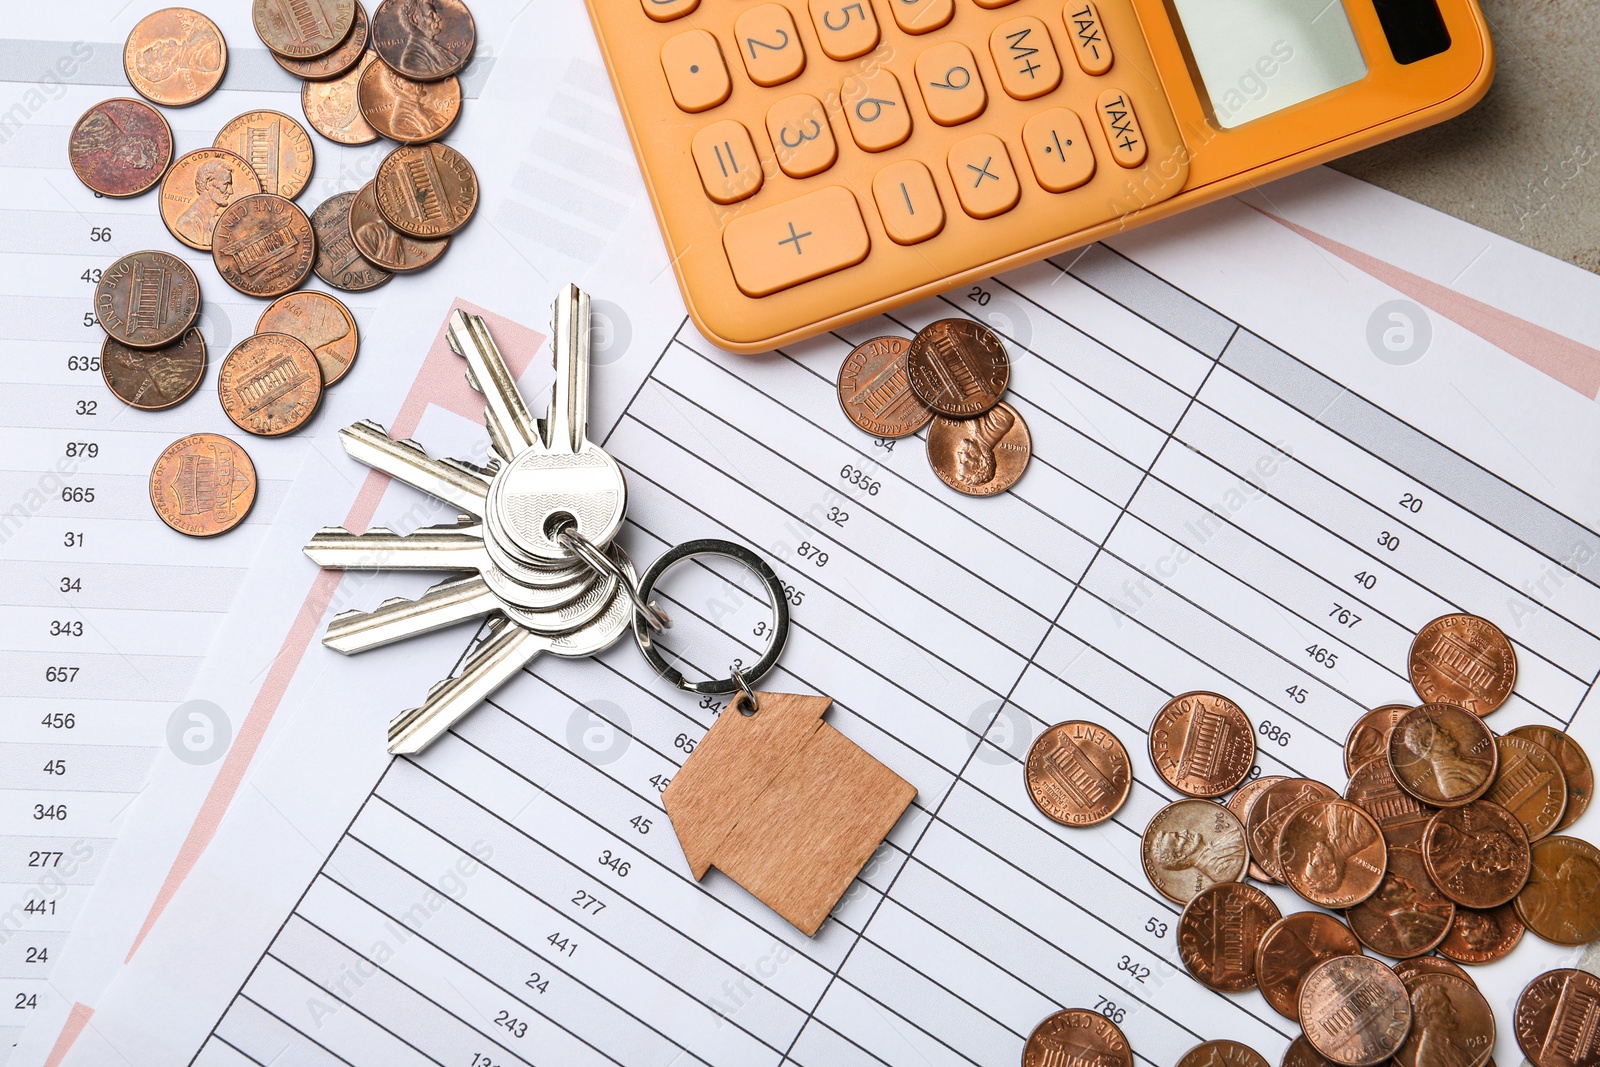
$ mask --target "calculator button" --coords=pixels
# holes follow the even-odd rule
[[[707,194],[717,204],[732,204],[753,195],[762,186],[763,174],[754,144],[746,127],[738,121],[729,119],[716,122],[700,130],[692,140],[691,151]]]
[[[798,76],[805,67],[805,55],[791,15],[785,7],[776,3],[767,3],[744,12],[735,22],[735,35],[745,67],[752,81],[761,86],[768,87],[784,83]]]
[[[1079,65],[1084,72],[1091,75],[1101,75],[1109,71],[1113,62],[1113,56],[1105,30],[1097,9],[1092,0],[1067,0],[1062,14],[1074,47]]]
[[[987,103],[987,96],[972,53],[965,45],[954,41],[946,41],[929,49],[917,57],[915,67],[920,89],[930,115],[939,125],[952,126],[969,121],[982,113]]]
[[[1146,160],[1147,151],[1141,128],[1131,100],[1121,89],[1108,89],[1098,96],[1096,109],[1106,136],[1111,145],[1113,159],[1124,168],[1138,167]]]
[[[809,9],[823,52],[834,60],[843,61],[859,57],[872,50],[880,40],[879,28],[870,0],[810,0]]]
[[[898,146],[910,136],[912,122],[898,79],[891,71],[880,67],[868,73],[847,78],[841,88],[841,101],[852,137],[858,146],[867,152],[879,152]]]
[[[961,140],[951,148],[948,155],[948,167],[961,204],[968,215],[980,219],[991,218],[1009,211],[1019,202],[1020,186],[1004,143],[993,134],[978,134]]]
[[[731,90],[731,81],[719,46],[715,38],[706,30],[696,29],[680,33],[668,39],[662,46],[661,60],[674,101],[681,110],[691,113],[700,112],[719,105],[727,99]]]
[[[700,0],[641,0],[642,7],[650,18],[658,22],[668,22],[692,13],[698,6]]]
[[[1025,15],[1000,24],[990,36],[990,48],[1004,91],[1015,100],[1031,100],[1053,91],[1061,82],[1062,68],[1046,27],[1039,19]]]
[[[997,9],[1008,5],[1015,2],[1015,0],[974,0],[974,3],[981,8],[988,9]]]
[[[901,245],[915,244],[933,237],[941,231],[945,221],[944,210],[931,174],[923,163],[916,160],[903,160],[880,170],[873,180],[873,194],[886,231],[892,240]]]
[[[752,297],[765,296],[861,262],[868,255],[870,240],[854,196],[843,187],[830,186],[770,207],[740,215],[727,225],[722,239],[738,289]]]
[[[903,32],[914,35],[926,33],[941,28],[951,20],[954,12],[954,0],[887,0],[896,23]]]
[[[1081,121],[1075,113],[1063,108],[1052,108],[1034,116],[1024,125],[1023,142],[1035,176],[1041,186],[1052,193],[1064,192],[1082,185],[1093,176],[1096,166],[1095,158]]]
[[[780,168],[791,177],[803,179],[831,168],[837,157],[837,148],[823,104],[810,94],[796,94],[778,102],[768,110],[766,122]]]

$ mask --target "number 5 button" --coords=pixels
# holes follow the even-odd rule
[[[810,0],[809,8],[823,51],[833,60],[844,61],[864,55],[877,45],[879,38],[879,28],[869,0]]]

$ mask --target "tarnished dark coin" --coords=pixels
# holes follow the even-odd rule
[[[252,15],[257,34],[272,52],[291,59],[310,59],[325,55],[339,47],[354,26],[356,0],[254,0]]]
[[[1265,775],[1247,781],[1237,789],[1225,805],[1240,821],[1242,825],[1247,825],[1248,814],[1252,805],[1261,792],[1272,785],[1285,780],[1285,776],[1277,775]],[[1277,881],[1251,857],[1248,868],[1248,876],[1257,881],[1271,884]]]
[[[233,288],[251,297],[274,298],[297,288],[310,275],[317,247],[310,219],[292,201],[269,193],[244,197],[225,209],[217,222],[213,235],[212,256],[220,276]]]
[[[260,110],[239,115],[224,125],[214,140],[214,147],[228,150],[245,159],[257,173],[264,192],[292,199],[298,196],[309,181],[314,167],[314,151],[310,137],[299,123],[288,116],[276,111]]]
[[[94,105],[79,118],[70,135],[68,148],[69,162],[77,178],[92,191],[108,197],[123,198],[141,195],[159,182],[173,159],[173,134],[161,113],[143,101],[126,98],[114,98]]]
[[[1305,976],[1320,963],[1337,956],[1364,954],[1361,945],[1347,926],[1331,915],[1319,912],[1303,911],[1285,916],[1266,931],[1257,950],[1256,971],[1260,991],[1270,1006],[1285,1017],[1298,1021],[1298,990]]]
[[[1331,909],[1349,908],[1372,896],[1381,882],[1387,866],[1387,851],[1379,825],[1362,807],[1341,798],[1331,798],[1306,804],[1292,814],[1278,834],[1278,865],[1287,884],[1309,902]]]
[[[856,345],[841,364],[837,379],[837,395],[844,414],[858,428],[881,439],[897,439],[916,433],[932,419],[933,412],[911,391],[907,363],[910,341],[903,337],[881,336]]]
[[[1588,842],[1568,836],[1552,835],[1533,843],[1531,851],[1531,871],[1527,883],[1514,900],[1518,915],[1530,930],[1545,940],[1561,945],[1585,945],[1600,937],[1600,851]]]
[[[1021,1059],[1022,1067],[1060,1067],[1071,1064],[1092,1064],[1096,1067],[1133,1067],[1134,1057],[1126,1037],[1117,1025],[1097,1012],[1086,1009],[1069,1008],[1058,1011],[1044,1019],[1028,1037]]]
[[[441,143],[405,145],[392,152],[381,164],[373,184],[379,210],[391,225],[402,232],[418,238],[435,239],[451,235],[465,226],[475,212],[479,201],[479,188],[476,174],[470,162],[454,149]]]
[[[1395,1067],[1438,1067],[1443,1064],[1463,1067],[1482,1067],[1494,1051],[1495,1027],[1493,1013],[1487,1001],[1472,981],[1447,974],[1430,973],[1421,975],[1407,985],[1411,1010],[1411,1028],[1406,1040],[1393,1056]]]
[[[311,350],[301,341],[286,334],[255,334],[234,347],[219,369],[218,390],[223,412],[239,427],[258,436],[280,436],[300,428],[313,416],[323,392],[321,371]]]
[[[1492,623],[1475,615],[1460,613],[1435,618],[1419,631],[1410,648],[1408,667],[1411,682],[1424,702],[1452,703],[1482,717],[1504,704],[1514,688],[1517,672],[1516,652],[1502,631]]]
[[[944,319],[933,322],[917,333],[908,350],[908,370],[911,386],[917,397],[936,413],[955,418],[970,418],[983,413],[999,403],[1009,382],[1010,364],[1006,351],[998,336],[986,327],[969,319]]]
[[[1600,1062],[1600,1029],[1595,1026],[1595,1014],[1600,1001],[1600,978],[1579,969],[1563,968],[1544,972],[1528,984],[1518,998],[1513,1015],[1513,1031],[1519,1048],[1536,1067],[1591,1067]]]
[[[95,291],[94,307],[101,326],[111,338],[129,347],[143,349],[162,348],[178,340],[196,322],[201,302],[198,279],[188,264],[168,252],[146,249],[123,256],[103,271]]]
[[[1279,1067],[1340,1067],[1316,1051],[1302,1033],[1289,1044]]]
[[[1428,875],[1420,851],[1420,840],[1409,847],[1390,847],[1386,873],[1376,892],[1365,901],[1346,912],[1346,920],[1360,941],[1375,951],[1396,959],[1419,956],[1433,949],[1448,935],[1456,909],[1454,902],[1440,893]]]
[[[1156,715],[1149,732],[1149,751],[1156,770],[1170,786],[1190,796],[1214,797],[1230,791],[1244,780],[1255,759],[1254,733],[1248,718],[1239,706],[1220,694],[1198,691],[1181,694],[1168,701]]]
[[[373,46],[386,64],[405,77],[420,81],[434,81],[458,73],[471,60],[476,40],[475,25],[470,12],[462,0],[385,0],[376,9],[373,26]]]
[[[1567,794],[1565,775],[1554,753],[1531,739],[1507,735],[1496,738],[1498,765],[1496,776],[1485,798],[1509,810],[1521,824],[1530,841],[1539,839],[1553,831],[1559,824],[1565,809]]]
[[[1398,784],[1416,799],[1436,807],[1462,806],[1484,795],[1491,786],[1499,760],[1492,731],[1476,716],[1452,704],[1428,703],[1411,710],[1398,721],[1390,735],[1388,761]]]
[[[108,387],[124,403],[141,410],[161,410],[175,406],[191,396],[204,378],[207,362],[206,346],[199,329],[191,328],[176,342],[160,349],[132,349],[107,336],[103,344],[101,354],[101,371]]]
[[[346,191],[328,199],[316,208],[311,217],[317,248],[314,269],[317,276],[332,287],[349,292],[360,292],[374,289],[389,281],[392,275],[369,262],[360,254],[350,233],[350,209],[357,195],[356,191]]]
[[[1564,812],[1555,829],[1561,830],[1573,825],[1588,807],[1594,788],[1594,771],[1583,748],[1567,734],[1552,727],[1536,725],[1527,725],[1510,730],[1509,735],[1533,741],[1551,751],[1561,765],[1567,785],[1567,800]]]
[[[356,0],[351,28],[341,43],[330,51],[310,59],[291,58],[269,49],[269,53],[280,67],[299,78],[310,81],[317,81],[335,78],[354,68],[366,52],[370,35],[370,26],[364,6]]]
[[[1520,823],[1508,810],[1485,799],[1465,806],[1442,810],[1432,817],[1423,837],[1423,855],[1428,873],[1441,892],[1464,907],[1486,909],[1511,901],[1528,880],[1531,864],[1530,846]]]
[[[1187,904],[1199,891],[1220,883],[1237,881],[1245,875],[1247,856],[1243,827],[1227,809],[1211,801],[1191,797],[1165,806],[1152,817],[1141,838],[1141,854],[1144,870],[1153,887],[1163,895],[1180,904]]]
[[[1420,849],[1421,836],[1436,809],[1422,803],[1400,788],[1387,761],[1383,759],[1369,760],[1357,767],[1350,777],[1345,790],[1346,799],[1359,805],[1376,819],[1388,845],[1409,844]]]
[[[1342,956],[1319,964],[1302,982],[1298,1012],[1306,1038],[1321,1056],[1347,1067],[1372,1067],[1391,1057],[1402,1045],[1411,1026],[1411,1005],[1404,986],[1391,968],[1367,956]]]
[[[1132,783],[1132,766],[1127,751],[1116,736],[1099,725],[1084,721],[1068,721],[1051,726],[1032,743],[1025,764],[1025,779],[1030,797],[1044,815],[1067,826],[1089,826],[1109,819],[1125,802]]]
[[[1393,725],[1414,705],[1402,704],[1387,704],[1368,712],[1358,719],[1349,732],[1344,749],[1344,766],[1347,776],[1369,761],[1386,757],[1389,735]]]
[[[1301,806],[1317,801],[1334,798],[1338,795],[1324,783],[1304,778],[1287,778],[1264,789],[1250,806],[1245,825],[1247,841],[1251,856],[1275,882],[1283,882],[1283,872],[1278,863],[1277,843],[1279,834],[1287,821]]]
[[[1458,907],[1450,931],[1437,948],[1441,954],[1457,962],[1479,965],[1493,962],[1509,954],[1521,939],[1526,927],[1516,913],[1514,903],[1486,910]]]
[[[358,102],[362,114],[373,129],[389,139],[406,144],[419,144],[441,138],[454,125],[461,111],[462,93],[459,80],[453,76],[434,82],[415,81],[394,72],[385,62],[365,66],[358,82]]]
[[[1202,1043],[1187,1051],[1177,1062],[1176,1067],[1270,1067],[1268,1061],[1257,1051],[1239,1042],[1230,1040],[1210,1040]]]
[[[197,537],[210,537],[229,531],[245,519],[257,494],[257,477],[252,461],[242,448],[225,437],[212,433],[200,433],[178,440],[163,451],[151,470],[148,495],[159,518],[176,532]]]
[[[1409,990],[1419,977],[1424,974],[1435,973],[1449,974],[1470,981],[1470,975],[1458,964],[1441,956],[1431,955],[1422,955],[1416,957],[1399,960],[1394,966],[1394,970]]]
[[[333,385],[349,371],[358,353],[359,335],[355,320],[343,303],[326,294],[313,291],[302,291],[279,298],[264,311],[256,326],[256,333],[284,333],[299,339],[312,351],[320,368],[324,387]]]
[[[206,148],[188,152],[176,161],[162,182],[159,203],[161,217],[168,230],[182,243],[199,251],[211,252],[214,227],[223,210],[237,200],[262,191],[259,179],[247,162],[233,153],[222,149]]]
[[[356,249],[364,258],[383,270],[398,273],[417,271],[435,263],[449,247],[450,238],[427,240],[408,236],[391,226],[378,209],[375,194],[375,183],[369,183],[357,192],[348,210],[350,236]]]
[[[131,85],[141,96],[163,106],[180,107],[191,105],[210,95],[222,81],[227,66],[228,52],[225,40],[217,25],[204,15],[191,9],[174,7],[160,10],[146,16],[137,23],[126,40],[123,57],[124,69]]]
[[[1180,957],[1191,976],[1208,987],[1223,992],[1241,992],[1256,987],[1255,957],[1258,946],[1267,929],[1282,917],[1276,906],[1260,889],[1238,882],[1224,882],[1201,890],[1185,907],[1178,924],[1178,949]]]
[[[363,145],[377,140],[380,134],[366,120],[359,105],[359,86],[361,74],[372,66],[382,64],[370,51],[359,62],[357,67],[335,78],[324,81],[303,83],[301,90],[302,110],[307,120],[319,133],[338,144]]]
[[[953,419],[940,415],[934,416],[929,428],[927,447],[929,462],[936,475],[948,486],[969,496],[989,496],[1008,490],[1022,477],[1032,457],[1031,435],[1020,413],[1008,403],[1001,402],[983,414],[969,419]]]

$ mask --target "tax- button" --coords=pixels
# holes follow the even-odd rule
[[[735,37],[738,42],[745,67],[752,81],[763,87],[774,86],[793,79],[804,69],[806,59],[793,19],[788,10],[778,3],[768,3],[746,10],[735,22]]]
[[[951,178],[962,206],[967,214],[978,219],[992,218],[1010,210],[1019,202],[1020,186],[1004,143],[993,134],[976,134],[955,144],[949,151],[947,161]]]
[[[987,96],[973,55],[965,45],[955,41],[946,41],[930,48],[919,55],[914,66],[921,93],[930,115],[939,125],[952,126],[969,121],[982,113],[987,103]]]
[[[1064,192],[1082,185],[1092,177],[1096,168],[1095,158],[1088,142],[1082,122],[1074,112],[1063,108],[1052,108],[1034,116],[1024,125],[1023,142],[1035,176],[1041,186],[1051,192]]]
[[[661,61],[674,101],[681,110],[691,113],[700,112],[719,105],[727,99],[731,90],[731,82],[721,50],[714,36],[702,28],[680,33],[668,39],[662,46]]]
[[[856,264],[867,257],[871,243],[854,196],[844,187],[830,186],[773,206],[738,216],[724,230],[724,246],[738,288],[750,297],[762,297]]]
[[[990,49],[1005,92],[1014,99],[1031,100],[1051,92],[1059,85],[1062,75],[1062,67],[1044,23],[1030,15],[1002,22],[990,35]]]
[[[1121,89],[1108,89],[1098,96],[1096,108],[1104,132],[1111,145],[1113,159],[1124,168],[1138,167],[1145,161],[1147,154],[1146,144],[1131,98]]]
[[[1073,42],[1078,63],[1085,73],[1098,76],[1108,72],[1112,65],[1113,54],[1097,9],[1092,0],[1068,0],[1062,12],[1064,21]]]
[[[712,123],[698,132],[692,140],[691,151],[707,195],[718,204],[732,204],[753,195],[762,186],[763,174],[751,136],[745,126],[736,120],[729,119]]]

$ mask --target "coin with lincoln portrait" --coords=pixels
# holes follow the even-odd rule
[[[970,496],[989,496],[1008,490],[1021,478],[1031,458],[1032,444],[1027,425],[1016,409],[1002,401],[976,418],[962,419],[935,416],[929,428],[927,449],[929,461],[936,475],[948,486]]]

